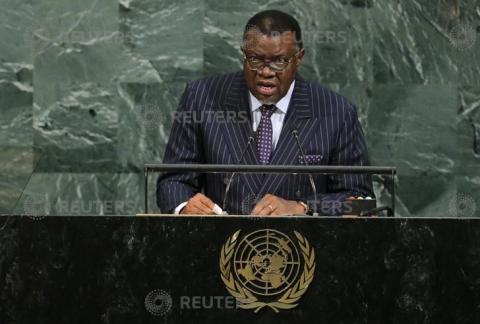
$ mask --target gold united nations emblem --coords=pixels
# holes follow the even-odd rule
[[[256,312],[265,307],[269,307],[278,313],[280,309],[291,309],[297,306],[299,300],[306,291],[313,279],[315,267],[315,254],[307,239],[297,232],[293,232],[296,238],[295,242],[282,232],[272,229],[265,229],[255,231],[241,238],[239,230],[229,237],[222,247],[220,257],[220,267],[221,277],[229,293],[236,298],[239,307],[245,309],[251,309]]]

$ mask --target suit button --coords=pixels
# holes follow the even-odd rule
[[[296,192],[296,197],[299,198],[301,197],[301,191],[298,189]]]

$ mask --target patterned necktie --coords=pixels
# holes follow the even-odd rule
[[[261,119],[257,129],[257,136],[256,141],[257,143],[258,157],[261,164],[268,164],[270,160],[270,156],[272,152],[272,146],[273,148],[272,140],[273,132],[271,119],[270,118],[276,109],[275,105],[264,105],[260,107],[261,115]]]

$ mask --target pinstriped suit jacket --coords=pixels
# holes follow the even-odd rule
[[[164,157],[164,163],[175,163],[190,164],[194,163],[223,164],[259,164],[255,143],[247,144],[249,136],[253,136],[247,87],[242,71],[195,81],[188,84],[183,94],[175,116]],[[356,108],[342,96],[315,83],[308,82],[297,76],[295,86],[279,139],[271,158],[271,165],[294,165],[302,163],[301,153],[290,130],[296,129],[305,154],[319,165],[368,165],[367,151],[362,130],[357,117]],[[256,200],[268,193],[287,199],[314,202],[313,193],[307,175],[257,174],[236,174],[227,197],[227,211],[231,214],[248,214]],[[221,207],[223,203],[227,174],[176,174],[170,173],[160,175],[157,182],[157,203],[162,212],[171,212],[181,203],[187,200],[198,192],[202,192]],[[365,175],[349,175],[327,176],[313,176],[317,189],[317,209],[320,213],[334,215],[339,213],[336,202],[342,201],[350,195],[362,195],[373,196],[371,176]],[[245,154],[241,162],[241,155],[246,148]]]

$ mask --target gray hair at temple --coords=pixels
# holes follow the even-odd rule
[[[243,48],[248,47],[246,40],[247,33],[253,29],[265,35],[272,36],[280,36],[283,32],[290,31],[294,32],[296,45],[298,50],[303,48],[301,29],[297,20],[292,16],[284,12],[277,10],[266,10],[258,13],[249,19],[246,25],[243,36]]]

